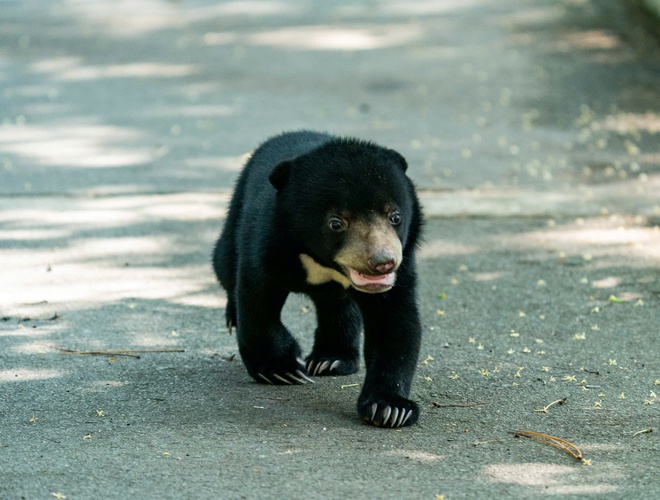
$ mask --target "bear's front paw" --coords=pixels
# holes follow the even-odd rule
[[[378,427],[395,428],[412,425],[417,422],[419,415],[419,408],[415,402],[399,396],[394,396],[390,398],[379,398],[375,399],[367,398],[361,399],[358,403],[358,412],[363,422],[374,425]]]
[[[314,381],[305,374],[305,362],[300,358],[296,358],[294,362],[289,366],[282,366],[287,363],[279,363],[267,364],[263,363],[260,367],[255,370],[251,370],[250,373],[257,382],[275,385],[283,384],[292,385],[299,384],[314,383]]]
[[[346,375],[352,374],[357,372],[359,368],[359,363],[357,359],[348,359],[337,356],[328,356],[316,355],[313,353],[306,358],[306,371],[308,375],[315,376],[323,376]]]

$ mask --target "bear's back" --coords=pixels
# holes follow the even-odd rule
[[[334,139],[331,135],[323,133],[303,130],[304,131],[287,132],[271,138],[264,142],[255,150],[246,167],[250,172],[249,176],[253,174],[266,180],[273,168],[282,161],[289,160],[309,152]]]

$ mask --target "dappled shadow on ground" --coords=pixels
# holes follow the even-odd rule
[[[198,212],[199,200],[150,197],[148,204],[131,197],[127,200],[83,200],[89,219],[50,218],[43,226],[33,222],[35,238],[0,251],[1,260],[17,270],[4,275],[10,293],[3,291],[0,348],[0,420],[13,439],[0,444],[28,450],[7,471],[30,460],[49,470],[62,469],[36,441],[58,446],[74,462],[95,453],[109,454],[135,440],[127,456],[138,460],[168,452],[222,462],[240,476],[242,468],[262,467],[275,458],[295,476],[304,462],[327,446],[345,463],[371,456],[408,472],[425,463],[429,474],[469,467],[473,481],[490,483],[497,491],[583,493],[618,492],[652,472],[632,458],[653,450],[654,443],[629,436],[653,423],[658,360],[653,349],[660,291],[657,273],[660,232],[632,218],[607,217],[571,220],[430,220],[420,256],[420,298],[425,337],[413,394],[425,411],[414,433],[398,434],[392,449],[390,434],[359,425],[353,410],[362,374],[297,388],[268,387],[251,382],[238,358],[235,340],[222,326],[224,301],[212,277],[208,255],[221,218],[222,206],[209,202]],[[539,443],[511,441],[511,432],[522,427],[571,439],[601,466],[592,470]],[[291,301],[285,311],[285,321],[308,351],[315,320],[308,300]],[[568,401],[545,414],[534,411],[561,397]],[[360,443],[349,451],[336,444],[340,441]],[[129,350],[89,356],[81,352]],[[57,237],[46,234],[39,245],[39,234],[47,228]],[[327,436],[315,434],[316,427],[331,430]],[[175,212],[160,212],[166,205],[179,207]],[[183,457],[182,468],[195,467]],[[339,466],[334,458],[322,467]]]
[[[657,175],[658,155],[654,138],[659,128],[654,90],[658,75],[658,49],[634,6],[591,1],[569,2],[395,2],[356,4],[316,2],[80,2],[61,0],[54,2],[9,3],[3,7],[4,22],[0,23],[0,75],[5,87],[0,99],[3,126],[0,131],[2,193],[102,193],[226,189],[248,152],[266,136],[290,128],[307,127],[371,137],[398,148],[411,159],[413,176],[424,187],[499,185],[555,187],[568,183],[609,183],[629,177]]]
[[[510,494],[590,494],[622,492],[626,481],[648,481],[652,473],[648,467],[631,473],[638,445],[642,454],[658,449],[654,440],[636,441],[635,433],[650,429],[657,414],[658,362],[653,345],[660,291],[657,270],[660,263],[660,230],[646,226],[646,218],[611,217],[496,221],[475,219],[433,222],[422,251],[422,276],[427,280],[420,296],[426,331],[417,380],[417,392],[435,407],[426,414],[448,439],[443,452],[463,453],[480,466],[479,480],[495,484]],[[599,463],[594,471],[552,447],[522,439],[512,442],[512,435],[518,428],[565,438],[581,447],[587,464]],[[553,400],[556,406],[544,410]]]
[[[39,484],[24,475],[33,470],[46,471],[39,481],[71,477],[68,460],[81,466],[80,477],[98,477],[98,463],[106,464],[109,484],[125,474],[126,457],[159,474],[158,483],[181,493],[180,476],[213,469],[207,480],[214,487],[219,463],[233,481],[228,495],[235,494],[261,470],[271,470],[267,493],[284,497],[291,484],[324,484],[333,468],[352,471],[338,483],[346,495],[372,497],[374,481],[398,491],[403,483],[422,498],[438,493],[437,477],[450,477],[445,493],[466,494],[466,478],[500,493],[615,493],[650,482],[654,461],[638,459],[658,452],[656,442],[633,434],[652,425],[657,415],[658,364],[655,345],[660,288],[657,272],[660,260],[659,208],[652,202],[659,175],[654,139],[659,125],[650,90],[657,76],[657,46],[641,52],[638,35],[610,22],[629,8],[593,1],[539,2],[431,1],[369,3],[287,2],[72,2],[5,2],[0,29],[0,102],[4,123],[0,131],[2,209],[0,213],[0,442],[2,471],[19,484]],[[420,300],[425,336],[414,392],[425,413],[415,430],[387,434],[359,424],[353,411],[362,376],[320,380],[315,387],[271,388],[251,382],[223,325],[224,297],[211,273],[210,252],[222,222],[228,192],[247,151],[270,132],[300,126],[349,131],[400,148],[410,159],[412,176],[423,187],[502,185],[561,189],[581,183],[586,200],[595,191],[604,203],[571,212],[572,197],[563,198],[562,218],[525,210],[506,212],[523,218],[451,218],[430,220],[420,254]],[[508,441],[518,427],[571,438],[601,467],[590,469],[536,443]],[[284,319],[309,351],[315,316],[305,298],[289,302]],[[627,199],[638,191],[636,203],[608,203],[607,192]],[[505,191],[470,192],[476,202]],[[560,398],[568,400],[545,413],[535,411]],[[177,459],[176,468],[159,460],[171,452]],[[71,491],[90,498],[93,492],[71,485]],[[280,473],[283,466],[287,485],[270,481]],[[534,208],[534,195],[528,195],[522,207]],[[22,9],[36,10],[28,23]],[[40,488],[26,497],[57,490]],[[382,469],[400,472],[382,479]]]

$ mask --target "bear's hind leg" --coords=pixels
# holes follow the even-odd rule
[[[227,224],[214,248],[212,259],[213,268],[217,278],[221,285],[225,290],[227,298],[227,303],[225,309],[225,323],[230,335],[237,324],[237,319],[235,293],[236,285],[237,264],[236,253],[234,247],[234,242],[235,236],[232,224]]]
[[[360,333],[362,328],[362,320],[360,311],[356,303],[348,297],[334,298],[329,294],[319,294],[312,297],[315,304],[318,324],[315,334],[315,340],[313,350],[306,359],[307,374],[313,376],[347,375],[358,372],[359,366]]]
[[[225,316],[226,326],[230,334],[233,332],[234,328],[237,328],[237,317],[235,300],[231,294],[227,292],[227,302],[225,310]]]

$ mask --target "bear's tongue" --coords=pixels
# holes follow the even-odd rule
[[[357,286],[373,285],[373,284],[385,286],[393,286],[395,279],[395,272],[381,275],[366,275],[359,272],[349,267],[349,276],[353,284]]]

